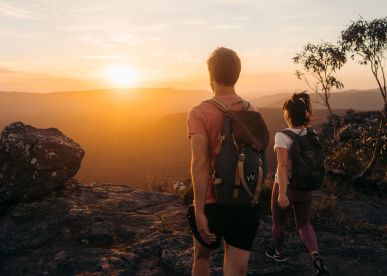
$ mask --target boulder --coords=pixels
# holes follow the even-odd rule
[[[21,122],[15,122],[5,127],[1,134],[0,143],[0,208],[3,210],[12,203],[30,199],[44,194],[52,190],[62,187],[66,181],[73,177],[79,169],[84,155],[84,150],[79,145],[56,128],[41,129],[26,125]]]

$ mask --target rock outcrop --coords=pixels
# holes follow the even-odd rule
[[[67,182],[64,188],[50,193],[36,200],[13,205],[0,219],[0,275],[189,275],[192,262],[192,238],[185,218],[186,208],[176,196],[165,193],[146,192],[119,185],[95,183],[91,185],[84,185],[72,180]],[[326,263],[333,275],[387,275],[386,225],[385,216],[387,209],[385,204],[361,200],[337,202],[328,209],[319,206],[325,196],[321,195],[315,199],[316,206],[313,222],[318,237],[321,254],[325,257]],[[250,262],[248,275],[314,275],[310,259],[299,238],[290,213],[289,224],[287,228],[286,254],[291,257],[287,263],[278,264],[265,257],[265,250],[272,246],[271,231],[271,220],[269,215],[262,215],[261,221]],[[222,275],[223,250],[214,251],[211,266],[214,275]],[[351,208],[352,203],[357,203],[355,209]]]
[[[70,179],[76,174],[80,167],[81,161],[84,155],[84,151],[80,146],[57,129],[56,128],[40,129],[24,124],[20,122],[16,122],[6,127],[1,134],[0,143],[0,207],[2,211],[11,204],[23,200],[27,200],[36,197],[63,186],[66,181]]]

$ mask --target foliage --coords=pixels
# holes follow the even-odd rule
[[[385,53],[387,49],[387,17],[380,19],[376,19],[371,21],[367,21],[362,18],[352,23],[347,29],[342,32],[341,39],[342,48],[351,53],[351,58],[355,60],[356,56],[358,62],[363,65],[370,64],[372,72],[377,81],[385,102],[386,104],[386,82],[384,70],[385,62]]]
[[[148,189],[154,192],[162,192],[174,194],[183,201],[184,205],[189,205],[193,203],[194,196],[193,189],[190,178],[188,178],[184,181],[175,181],[172,179],[170,174],[164,174],[157,177],[153,175],[147,175],[147,183]]]
[[[189,205],[193,204],[194,196],[193,188],[192,185],[188,188],[190,189],[185,190],[182,196],[181,197],[182,201],[183,199],[184,204]]]
[[[325,165],[327,170],[336,170],[343,171],[348,178],[341,181],[334,181],[332,180],[324,186],[338,195],[348,192],[351,188],[348,184],[351,180],[353,176],[357,175],[368,163],[372,157],[375,146],[378,141],[377,135],[378,131],[378,127],[375,123],[380,112],[355,112],[349,109],[343,116],[344,125],[339,131],[339,140],[335,142],[327,139],[332,131],[330,124],[326,123],[321,126],[321,130],[320,139],[326,152],[326,156]],[[378,154],[382,157],[377,160],[372,175],[375,179],[384,179],[387,177],[386,173],[387,161],[387,135],[385,134],[381,137],[382,145]],[[369,188],[372,189],[371,185]]]
[[[378,84],[384,103],[384,109],[380,112],[379,129],[375,134],[374,152],[372,156],[369,160],[368,165],[358,174],[356,178],[361,178],[369,174],[374,167],[377,160],[380,156],[380,152],[382,151],[385,144],[385,137],[386,133],[385,128],[385,123],[387,115],[386,80],[384,69],[385,65],[385,54],[387,50],[387,17],[384,18],[367,21],[361,18],[351,24],[347,29],[342,32],[341,39],[342,48],[351,53],[351,58],[355,59],[357,56],[357,60],[360,64],[365,65],[370,64],[371,70]]]
[[[148,175],[147,178],[147,185],[150,190],[156,192],[165,192],[169,193],[173,192],[173,182],[170,174],[165,174],[160,177],[157,177],[153,175]]]
[[[300,64],[303,66],[303,70],[296,70],[296,76],[300,79],[304,78],[310,88],[319,95],[322,100],[324,105],[326,104],[326,100],[329,99],[329,93],[332,88],[342,89],[344,86],[342,82],[338,80],[334,74],[341,68],[346,61],[345,53],[338,47],[328,42],[326,42],[319,44],[313,44],[309,43],[305,45],[303,50],[301,53],[297,53],[293,60],[295,64]],[[314,79],[312,84],[307,77],[309,75]],[[327,93],[327,99],[320,91]]]
[[[346,56],[344,51],[340,48],[328,42],[324,42],[320,44],[315,44],[307,43],[304,47],[302,52],[296,54],[293,60],[295,64],[301,64],[303,68],[302,70],[296,70],[296,75],[298,79],[303,79],[309,87],[312,90],[319,96],[321,104],[327,108],[329,112],[334,131],[334,137],[336,137],[334,117],[329,102],[330,94],[333,88],[340,90],[344,87],[343,83],[337,78],[335,74],[343,65],[346,61]]]

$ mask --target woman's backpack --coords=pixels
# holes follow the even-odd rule
[[[290,130],[283,130],[282,132],[291,138],[293,142],[291,147],[290,154],[292,161],[292,176],[289,180],[292,187],[299,190],[310,191],[318,190],[320,188],[324,178],[325,173],[324,166],[324,155],[322,147],[317,135],[312,127],[307,127],[307,134],[302,136]]]
[[[224,119],[222,129],[218,139],[218,144],[211,159],[212,161],[211,181],[213,185],[214,194],[217,204],[222,205],[257,205],[262,188],[265,172],[266,161],[265,154],[265,150],[269,142],[269,133],[262,117],[258,112],[252,111],[248,111],[249,103],[245,101],[239,101],[227,106],[216,99],[212,99],[206,102],[208,102],[214,105],[224,113]],[[233,104],[242,104],[242,110],[235,111],[230,109]]]

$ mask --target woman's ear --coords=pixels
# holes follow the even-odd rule
[[[306,117],[308,121],[308,125],[309,124],[313,121],[313,113],[311,112],[306,111]]]
[[[285,120],[288,120],[289,118],[289,114],[287,110],[284,110],[284,113],[283,113]]]
[[[290,120],[289,116],[289,112],[286,110],[285,109],[283,115],[285,120],[288,125],[289,125]]]
[[[285,116],[285,120],[289,128],[290,126],[290,128],[294,127],[292,123],[291,116],[290,118],[290,114],[286,109],[284,115]]]

